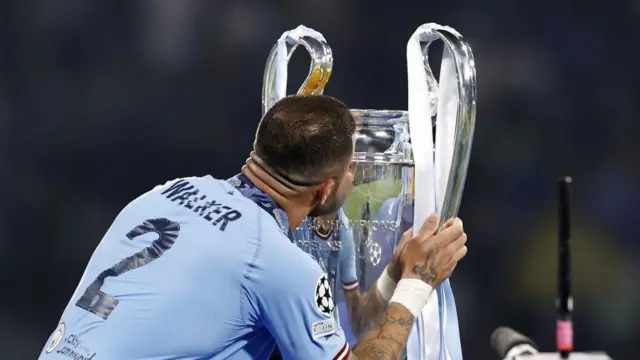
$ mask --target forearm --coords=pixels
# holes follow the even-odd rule
[[[395,360],[400,359],[407,342],[409,334],[414,324],[415,318],[409,310],[404,306],[398,303],[390,303],[383,314],[373,328],[362,336],[353,350],[351,359],[364,360]]]
[[[386,307],[387,303],[380,294],[377,288],[377,284],[374,284],[366,293],[361,293],[358,288],[345,291],[345,296],[347,300],[348,310],[351,328],[355,336],[359,336],[373,323],[382,315]]]

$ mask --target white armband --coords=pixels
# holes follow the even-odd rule
[[[396,288],[397,284],[388,274],[388,270],[386,266],[376,283],[379,293],[383,299],[387,302],[391,299],[393,295]]]
[[[415,318],[418,318],[422,312],[422,310],[426,305],[433,288],[422,280],[416,279],[401,279],[398,283],[393,295],[388,303],[398,303],[404,306],[413,314]]]

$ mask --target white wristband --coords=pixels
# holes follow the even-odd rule
[[[394,293],[395,288],[396,290],[397,283],[390,277],[388,273],[388,268],[387,270],[386,266],[376,283],[379,293],[384,300],[389,302]]]
[[[416,279],[401,279],[398,283],[393,295],[389,302],[391,303],[395,302],[400,304],[407,308],[414,316],[415,318],[419,317],[423,309],[426,305],[433,288],[422,280]]]

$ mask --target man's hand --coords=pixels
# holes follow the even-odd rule
[[[395,249],[391,260],[387,267],[387,272],[390,277],[397,283],[401,279],[402,275],[402,268],[400,265],[400,259],[401,255],[404,250],[406,245],[413,237],[413,228],[409,228],[402,236],[398,244]],[[462,222],[457,218],[450,219],[444,224],[443,229],[449,228],[455,224],[459,221]]]
[[[456,218],[448,221],[443,230],[437,233],[439,221],[439,215],[433,214],[425,222],[416,236],[412,236],[407,239],[403,239],[407,243],[401,244],[404,248],[399,253],[398,263],[401,270],[401,278],[415,278],[420,279],[434,288],[451,275],[459,260],[463,258],[467,252],[466,242],[468,237],[464,232],[461,219]],[[403,235],[404,238],[412,234],[408,232]],[[397,273],[397,264],[393,271]]]
[[[397,283],[401,279],[402,273],[402,269],[400,265],[400,257],[407,243],[412,237],[413,228],[409,228],[402,236],[398,244],[394,250],[393,254],[392,259],[388,265],[386,270],[389,276]]]
[[[467,252],[465,244],[467,239],[462,227],[462,222],[457,218],[447,222],[442,231],[437,233],[439,222],[439,216],[433,214],[423,225],[416,236],[411,236],[411,230],[405,233],[394,256],[395,265],[387,267],[395,274],[399,267],[401,275],[398,286],[385,312],[373,328],[362,336],[353,351],[352,359],[369,360],[395,360],[400,358],[415,320],[415,314],[420,312],[428,300],[430,291],[450,276],[457,263]],[[428,289],[417,289],[413,281],[403,279],[420,279],[430,286],[417,282]]]

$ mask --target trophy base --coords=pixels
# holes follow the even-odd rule
[[[589,353],[571,353],[567,360],[612,360],[606,353],[602,352],[593,352]],[[524,355],[515,357],[514,360],[561,360],[559,353],[541,353],[533,355]]]

